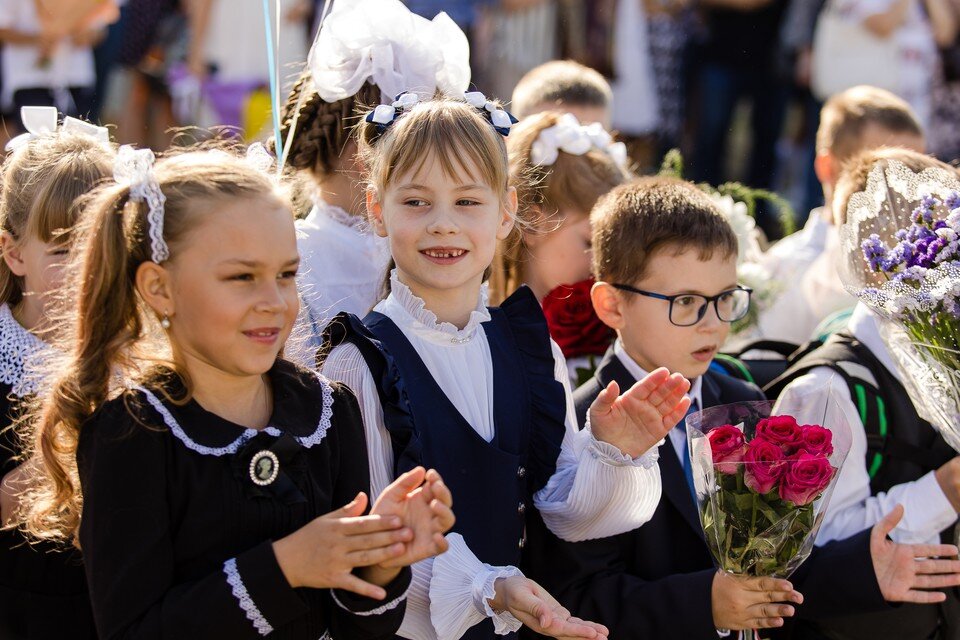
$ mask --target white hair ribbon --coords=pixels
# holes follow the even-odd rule
[[[114,178],[117,183],[129,187],[131,200],[135,202],[146,202],[148,206],[148,230],[151,246],[151,260],[159,265],[169,258],[169,249],[163,237],[164,221],[164,206],[165,198],[157,182],[152,170],[155,159],[153,152],[149,149],[136,149],[128,144],[120,147],[114,166]]]
[[[614,142],[612,137],[599,122],[584,127],[573,114],[564,114],[555,125],[541,130],[531,149],[531,160],[535,165],[550,166],[557,161],[560,151],[574,155],[584,155],[593,149],[607,154],[619,168],[626,171],[628,160],[626,146],[621,142]]]
[[[7,143],[5,149],[8,153],[43,135],[58,133],[58,112],[56,107],[38,106],[23,106],[21,110],[21,120],[26,133],[16,136]],[[107,128],[99,126],[69,116],[64,118],[63,122],[59,129],[60,132],[86,135],[105,143],[109,143],[109,132]]]

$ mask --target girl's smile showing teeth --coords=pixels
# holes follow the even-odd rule
[[[452,264],[456,262],[468,253],[467,250],[459,248],[436,247],[422,250],[419,252],[432,262],[443,265],[448,264]]]
[[[273,344],[278,338],[281,330],[277,328],[259,328],[254,330],[243,331],[244,335],[256,342],[267,344]]]

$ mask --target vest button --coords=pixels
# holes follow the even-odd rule
[[[525,504],[524,502],[520,502],[518,506],[518,514],[522,516],[525,512]]]
[[[526,474],[526,470],[523,466],[519,466],[517,472],[517,477],[520,478],[524,478]]]

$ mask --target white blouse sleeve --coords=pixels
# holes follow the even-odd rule
[[[515,630],[522,624],[509,613],[495,614],[486,602],[494,596],[494,583],[499,578],[522,574],[515,567],[492,567],[479,561],[459,534],[447,534],[450,547],[443,555],[416,563],[412,568],[413,576],[407,596],[406,613],[398,635],[417,640],[457,640],[468,629],[488,617],[493,617],[495,628],[500,636]],[[347,343],[334,348],[323,363],[322,374],[330,379],[341,382],[353,390],[358,399],[366,437],[370,472],[371,503],[393,480],[393,454],[390,437],[383,420],[383,413],[376,384],[359,350],[355,345]]]
[[[556,379],[564,385],[566,396],[566,431],[555,474],[534,497],[534,502],[550,530],[560,538],[573,542],[612,536],[638,528],[651,518],[660,500],[661,492],[657,446],[637,458],[632,458],[611,444],[595,439],[587,424],[582,431],[578,430],[565,360],[558,346],[553,343]]]

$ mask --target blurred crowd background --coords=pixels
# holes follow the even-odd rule
[[[863,74],[855,83],[884,84],[911,104],[927,128],[929,151],[948,162],[960,157],[960,0],[406,0],[412,10],[429,18],[443,10],[464,29],[470,39],[474,85],[487,94],[509,102],[515,85],[530,69],[552,59],[573,59],[597,70],[610,81],[613,92],[611,127],[627,144],[641,170],[656,170],[668,149],[679,148],[685,159],[684,177],[716,184],[731,180],[781,193],[794,207],[797,225],[823,198],[813,170],[816,132],[824,91],[810,85],[814,68],[834,60],[849,60],[844,73]],[[181,127],[229,127],[250,141],[272,134],[268,51],[263,3],[258,0],[0,0],[0,105],[3,119],[0,142],[19,132],[19,106],[45,104],[113,126],[116,141],[165,149]],[[284,92],[301,70],[323,10],[324,0],[269,0],[271,15],[280,15],[278,60]],[[830,16],[856,26],[862,15],[869,31],[899,53],[897,69],[892,71],[850,32],[823,33]],[[774,212],[759,211],[758,222],[772,239],[779,234]],[[39,50],[42,65],[28,64],[21,58],[26,44]]]

